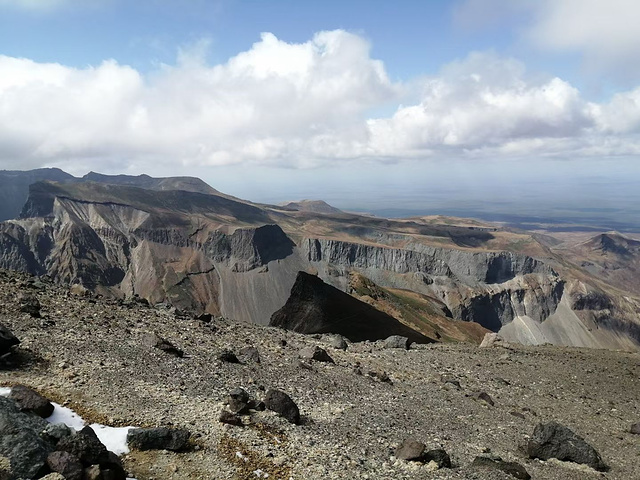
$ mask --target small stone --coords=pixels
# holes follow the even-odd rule
[[[630,428],[630,433],[638,435],[640,435],[640,423],[634,423],[636,424],[632,424]]]
[[[229,411],[223,410],[220,415],[219,420],[222,424],[223,423],[235,426],[243,426],[242,419],[237,415]]]
[[[317,346],[307,347],[300,350],[298,356],[303,359],[316,361],[320,362],[335,363],[333,360],[325,350]]]
[[[520,480],[529,480],[532,478],[523,466],[515,462],[506,462],[498,457],[494,458],[482,456],[477,456],[472,463],[472,468],[479,469],[499,470]]]
[[[346,350],[348,345],[345,339],[342,335],[336,334],[326,334],[322,336],[320,340],[328,344],[332,347],[336,349],[342,350]]]
[[[450,457],[447,452],[443,449],[434,449],[427,451],[424,455],[424,462],[435,462],[439,468],[451,468],[452,464],[451,463]]]
[[[393,348],[410,349],[410,342],[408,338],[403,336],[396,335],[392,335],[384,340],[384,344],[385,348]]]
[[[30,388],[23,385],[14,385],[9,396],[16,404],[21,411],[26,412],[32,412],[41,417],[44,418],[50,417],[54,410],[54,406],[49,400]]]
[[[489,405],[494,406],[495,404],[492,398],[485,392],[479,392],[472,395],[472,398],[479,401],[483,401]]]
[[[229,350],[224,350],[218,357],[220,361],[227,363],[232,363],[239,364],[240,362],[236,355],[231,351]]]
[[[227,400],[228,407],[231,412],[235,414],[242,414],[248,410],[249,394],[243,389],[238,387],[232,390],[229,394]]]
[[[407,439],[397,448],[395,452],[395,456],[400,459],[408,461],[416,461],[423,462],[426,446],[422,443],[412,439]]]
[[[599,453],[581,437],[568,428],[556,422],[550,422],[545,424],[541,423],[536,426],[533,435],[528,444],[527,448],[527,452],[530,458],[538,458],[544,460],[555,458],[562,461],[569,461],[581,464],[585,464],[596,470],[605,471],[609,468],[603,461]]]
[[[147,346],[159,349],[169,354],[173,355],[177,357],[184,357],[184,352],[180,349],[167,340],[161,337],[155,332],[145,334],[142,341]]]
[[[241,362],[246,364],[251,363],[257,363],[257,364],[261,363],[259,352],[257,348],[251,346],[247,346],[242,348],[239,353],[239,358]]]
[[[266,392],[264,403],[267,409],[274,411],[286,419],[291,423],[295,424],[299,424],[300,420],[300,414],[298,406],[295,403],[286,393],[275,389],[271,389]]]

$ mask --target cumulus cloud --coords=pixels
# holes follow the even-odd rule
[[[381,61],[370,57],[370,44],[360,36],[339,30],[319,33],[306,43],[287,43],[266,32],[250,49],[219,65],[205,64],[206,42],[180,52],[177,62],[146,75],[112,60],[93,67],[79,68],[0,56],[0,165],[4,168],[27,168],[53,164],[76,172],[92,169],[157,173],[182,165],[200,167],[236,164],[274,165],[301,168],[363,159],[395,162],[404,158],[560,155],[621,155],[638,152],[640,124],[640,89],[618,94],[603,105],[585,101],[576,88],[560,78],[535,76],[527,72],[522,63],[490,53],[475,53],[444,68],[438,75],[411,82],[420,87],[412,104],[402,105],[389,117],[367,118],[372,110],[403,98],[409,86],[391,82]]]
[[[612,75],[624,81],[637,81],[640,77],[640,31],[637,20],[640,16],[640,2],[635,0],[465,0],[454,8],[454,22],[466,29],[498,27],[515,28],[516,34],[529,43],[547,52],[581,54],[587,68],[602,74]]]

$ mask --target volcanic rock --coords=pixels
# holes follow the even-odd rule
[[[14,400],[19,409],[24,412],[32,412],[43,418],[49,417],[54,412],[54,406],[49,400],[30,388],[23,385],[16,385],[12,387],[9,397]]]
[[[580,436],[575,433],[570,429],[556,422],[545,423],[541,423],[536,426],[533,435],[528,444],[527,451],[530,458],[538,458],[544,460],[555,458],[562,461],[570,461],[576,463],[585,464],[599,471],[605,471],[609,468],[603,461],[599,453]]]
[[[166,450],[179,451],[184,450],[188,447],[190,434],[187,430],[181,429],[172,429],[163,427],[157,428],[138,428],[130,430],[127,435],[127,441],[130,448],[134,448],[138,450]]]
[[[78,458],[84,466],[90,466],[105,461],[108,457],[108,452],[106,448],[98,438],[94,431],[91,427],[86,426],[76,434],[61,439],[56,446],[56,450],[70,453]]]
[[[274,411],[286,419],[291,423],[295,424],[299,424],[300,420],[300,414],[298,406],[295,403],[286,393],[275,389],[271,389],[266,392],[264,403],[267,409]]]

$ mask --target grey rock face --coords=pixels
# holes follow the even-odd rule
[[[35,478],[46,470],[46,460],[48,455],[54,448],[38,435],[47,425],[46,421],[38,417],[20,412],[12,400],[0,396],[0,457],[6,457],[10,461],[13,478]]]
[[[392,335],[385,339],[384,344],[386,348],[394,348],[409,349],[410,345],[410,340],[406,337],[396,335]]]
[[[133,429],[128,432],[127,439],[128,445],[132,448],[140,450],[165,450],[180,451],[186,449],[189,443],[190,434],[187,430],[181,429],[172,429],[163,427],[157,428],[145,428]]]
[[[544,460],[551,458],[555,458],[559,460],[585,464],[599,471],[605,471],[609,468],[603,461],[599,453],[581,437],[568,428],[555,422],[551,422],[545,424],[541,423],[536,426],[532,437],[528,444],[527,450],[528,454],[531,458],[538,458]]]
[[[524,467],[518,463],[514,462],[506,462],[499,458],[494,458],[482,456],[477,456],[472,463],[472,468],[486,470],[498,470],[508,474],[519,480],[530,480],[531,477]]]
[[[14,400],[19,409],[24,412],[32,412],[43,418],[49,417],[54,412],[54,406],[49,400],[30,388],[22,385],[16,385],[12,387],[9,397]]]
[[[267,409],[274,411],[286,419],[291,423],[296,424],[300,423],[300,414],[298,406],[295,403],[287,394],[281,391],[273,389],[267,391],[264,399],[264,403]]]
[[[300,358],[307,360],[312,360],[320,362],[335,363],[334,361],[325,350],[317,346],[303,348],[298,354]]]
[[[83,466],[79,459],[73,454],[63,451],[51,452],[47,458],[47,464],[52,471],[59,473],[64,476],[65,479],[70,480],[82,480],[83,472]]]
[[[10,352],[10,351],[14,346],[19,344],[20,342],[16,336],[5,326],[0,323],[0,356],[2,356]]]

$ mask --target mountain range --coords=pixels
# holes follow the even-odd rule
[[[25,172],[0,172],[4,223],[0,223],[0,268],[48,276],[62,284],[77,285],[102,295],[127,298],[142,297],[152,304],[167,303],[183,311],[223,316],[231,320],[285,327],[303,333],[340,333],[353,340],[374,340],[397,334],[422,342],[465,340],[479,342],[486,332],[497,332],[507,340],[527,344],[543,343],[634,350],[640,349],[640,289],[637,280],[640,251],[638,241],[609,231],[577,243],[544,234],[511,229],[472,220],[446,217],[382,218],[343,212],[319,201],[292,202],[281,206],[257,204],[222,194],[199,179],[188,177],[110,176],[91,173],[79,179],[56,169]]]

